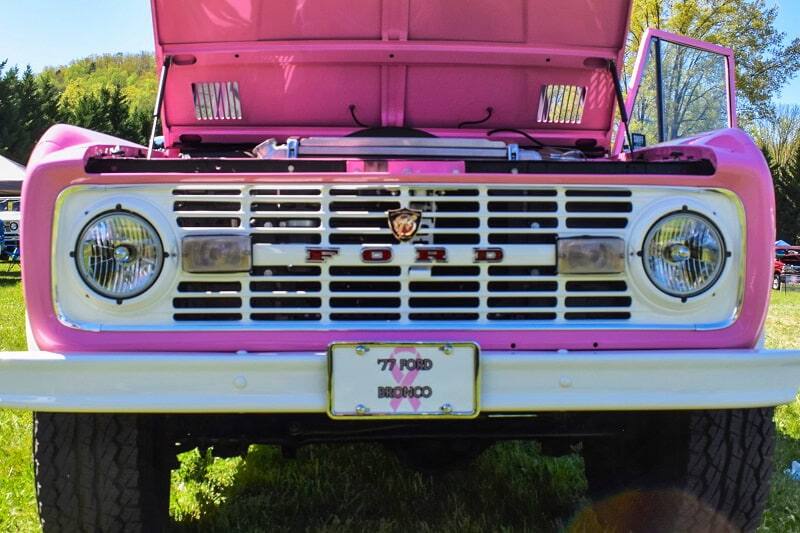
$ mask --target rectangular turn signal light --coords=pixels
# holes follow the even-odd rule
[[[219,273],[250,272],[252,259],[251,241],[249,236],[189,236],[182,239],[182,267],[184,271],[191,273]]]
[[[558,239],[557,244],[558,274],[608,274],[621,273],[625,271],[625,242],[622,238],[608,237],[579,237]]]

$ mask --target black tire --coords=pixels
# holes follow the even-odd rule
[[[154,416],[134,415],[34,413],[34,455],[36,490],[41,524],[44,533],[55,532],[99,531],[106,532],[161,532],[168,521],[169,489],[169,465],[164,459],[164,442],[157,427],[158,418]]]
[[[588,515],[607,531],[752,532],[759,526],[768,495],[775,438],[772,408],[757,409],[708,411],[647,416],[642,424],[625,437],[585,443],[584,456],[591,497],[595,502]]]
[[[772,286],[773,290],[780,290],[781,288],[782,283],[781,282],[781,278],[780,274],[775,274],[774,273]]]

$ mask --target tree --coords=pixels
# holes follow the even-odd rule
[[[774,118],[766,118],[758,121],[751,127],[754,138],[762,149],[771,169],[775,186],[776,208],[777,238],[792,243],[800,239],[800,177],[800,106],[781,106],[775,109]]]
[[[775,28],[775,20],[779,9],[777,5],[768,4],[766,0],[635,0],[634,4],[626,63],[629,73],[645,29],[651,27],[662,29],[732,48],[736,53],[737,64],[736,75],[740,118],[744,124],[771,116],[773,109],[771,99],[794,75],[800,65],[800,38],[786,43],[786,36]]]
[[[147,142],[149,131],[149,125],[140,112],[131,113],[127,98],[123,93],[123,87],[116,85],[110,88],[103,87],[95,94],[89,93],[80,97],[75,104],[64,110],[64,120],[68,123],[112,135],[143,144]]]
[[[57,104],[59,95],[52,85],[37,78],[29,67],[20,75],[18,67],[13,67],[3,72],[7,63],[3,62],[0,65],[0,154],[22,162],[26,161],[34,144],[49,126],[59,121],[60,115]]]

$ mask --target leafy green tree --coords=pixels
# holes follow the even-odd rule
[[[95,94],[91,93],[82,95],[76,102],[65,110],[64,122],[145,144],[149,133],[148,125],[142,118],[142,113],[138,112],[132,113],[130,111],[127,97],[123,94],[123,87],[116,85],[110,88],[103,87]]]
[[[1,62],[0,67],[0,154],[21,162],[25,162],[36,141],[48,127],[60,120],[60,113],[58,109],[58,93],[51,84],[38,79],[29,67],[21,74],[16,66],[5,70],[6,62]]]
[[[800,237],[800,106],[781,106],[776,108],[774,116],[757,121],[751,128],[756,141],[762,149],[771,169],[775,186],[777,237],[791,243],[797,242]]]
[[[800,38],[787,42],[786,36],[774,26],[780,6],[765,0],[635,0],[632,18],[628,52],[626,63],[629,73],[645,28],[653,27],[730,47],[736,52],[737,65],[736,72],[740,118],[746,124],[761,118],[769,117],[773,110],[772,98],[794,75],[800,65]]]

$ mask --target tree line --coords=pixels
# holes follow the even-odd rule
[[[46,68],[40,73],[34,73],[29,66],[23,70],[16,66],[8,66],[6,61],[0,62],[0,155],[25,164],[38,138],[54,123],[67,123],[107,133],[144,144],[148,139],[156,87],[154,59],[151,53],[135,54],[115,54],[90,57],[76,61],[65,67]]]
[[[774,98],[800,68],[800,39],[789,40],[775,27],[779,6],[766,0],[634,0],[626,57],[625,71],[629,75],[644,29],[654,27],[733,48],[737,55],[736,74],[740,125],[750,132],[762,148],[774,174],[777,203],[778,237],[792,243],[800,241],[800,109],[775,107]],[[68,123],[107,133],[143,144],[147,141],[157,84],[153,54],[143,52],[138,54],[114,54],[93,56],[75,61],[66,66],[45,68],[40,74],[0,62],[0,155],[25,163],[35,142],[51,124]]]

